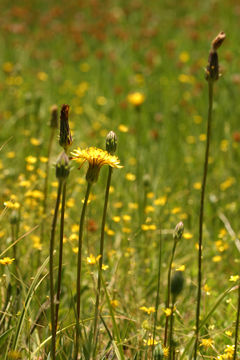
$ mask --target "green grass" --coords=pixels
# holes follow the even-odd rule
[[[124,168],[113,171],[108,209],[103,263],[109,267],[103,273],[104,285],[101,296],[101,315],[98,348],[99,359],[107,359],[110,353],[121,359],[151,359],[151,348],[143,344],[153,332],[154,315],[140,310],[142,306],[150,307],[156,304],[160,223],[162,231],[162,260],[159,313],[157,319],[156,339],[163,343],[165,318],[163,310],[166,296],[168,266],[173,243],[172,232],[179,220],[184,222],[185,234],[178,244],[174,261],[175,267],[185,264],[185,287],[177,301],[174,323],[178,357],[184,359],[191,355],[193,343],[197,286],[197,263],[198,221],[200,201],[199,183],[202,177],[207,119],[208,91],[204,72],[212,39],[223,29],[228,37],[218,52],[222,75],[214,89],[213,119],[209,169],[207,181],[203,235],[203,291],[201,303],[202,324],[199,339],[210,338],[214,340],[212,348],[200,347],[202,358],[214,359],[223,354],[227,346],[234,344],[235,325],[237,309],[237,282],[229,282],[230,276],[239,274],[239,254],[234,237],[221,219],[227,219],[236,235],[240,236],[239,221],[240,211],[239,172],[240,144],[236,139],[240,129],[239,83],[239,7],[236,1],[223,2],[203,1],[126,1],[69,1],[63,4],[53,1],[9,2],[2,0],[0,6],[2,20],[0,26],[0,125],[0,258],[13,256],[12,227],[16,237],[17,264],[0,265],[0,352],[4,360],[15,347],[24,359],[47,358],[51,349],[50,308],[44,308],[36,328],[30,336],[30,330],[41,306],[50,296],[48,269],[42,267],[49,254],[50,231],[57,190],[54,165],[61,150],[56,136],[50,161],[47,215],[44,221],[44,238],[40,238],[41,230],[45,164],[43,157],[47,156],[50,133],[50,107],[57,103],[59,112],[62,104],[70,104],[70,125],[73,136],[72,148],[94,146],[105,149],[105,136],[112,129],[118,136],[117,154]],[[57,337],[57,359],[69,359],[74,347],[77,260],[78,224],[86,187],[85,177],[87,164],[79,170],[73,161],[67,184],[65,235],[63,259],[62,288]],[[83,240],[81,327],[87,354],[93,323],[98,266],[87,264],[86,258],[91,254],[98,256],[101,222],[108,169],[103,166],[97,183],[92,186],[92,199],[87,209]],[[127,101],[127,95],[133,91],[140,91],[146,96],[139,115]],[[3,205],[12,198],[20,205],[16,210],[20,222],[13,223],[14,210]],[[143,223],[155,225],[157,230],[144,231],[141,227]],[[59,242],[59,217],[55,241],[56,249]],[[55,280],[57,276],[58,251],[55,256]],[[133,181],[128,181],[128,173],[139,176]],[[144,196],[146,200],[148,213],[144,213]],[[144,183],[147,174],[150,180]]]

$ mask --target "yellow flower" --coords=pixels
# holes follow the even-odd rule
[[[214,342],[211,338],[207,338],[209,339],[202,339],[200,345],[201,346],[205,347],[203,348],[208,348],[212,346]]]
[[[95,265],[98,261],[100,259],[101,255],[99,255],[96,257],[91,254],[89,255],[91,256],[87,257],[87,263],[90,265]]]
[[[141,310],[145,312],[150,315],[150,314],[155,312],[155,307],[151,306],[153,307],[149,307],[143,306],[139,308]]]
[[[89,167],[86,175],[86,179],[89,183],[93,183],[97,181],[100,170],[103,165],[109,165],[110,167],[117,168],[123,168],[121,167],[119,158],[117,156],[111,155],[106,151],[93,147],[89,147],[89,148],[82,150],[79,148],[75,150],[71,153],[72,157],[72,159],[77,161],[81,163],[81,164],[80,168],[84,162],[88,161],[89,165]]]
[[[164,312],[167,318],[168,317],[171,315],[172,311],[170,308],[165,308],[167,309],[163,309]]]
[[[239,275],[231,275],[229,281],[233,282],[237,282],[240,277]]]
[[[14,258],[6,257],[2,258],[4,259],[0,259],[0,264],[3,265],[7,265],[12,263],[15,259]]]
[[[114,299],[115,300],[111,300],[111,304],[113,308],[115,308],[119,306],[120,304],[118,300]]]
[[[131,173],[127,173],[125,177],[128,181],[135,181],[136,180],[136,176],[135,175]]]
[[[154,342],[152,337],[151,336],[148,340],[144,339],[143,340],[145,346],[150,346],[155,345],[159,343],[160,342],[155,339],[154,338]]]
[[[127,98],[128,102],[136,107],[138,107],[145,101],[145,97],[142,93],[138,92],[135,92],[128,94]]]

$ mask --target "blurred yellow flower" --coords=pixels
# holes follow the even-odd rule
[[[127,98],[128,102],[136,107],[138,107],[143,104],[144,100],[145,102],[145,97],[143,93],[139,92],[135,92],[128,94]]]
[[[155,312],[155,307],[152,306],[150,307],[143,306],[139,308],[141,311],[145,312],[150,315],[150,314]]]
[[[5,258],[0,259],[0,264],[3,265],[7,265],[12,264],[12,262],[16,259],[8,257],[3,257]]]

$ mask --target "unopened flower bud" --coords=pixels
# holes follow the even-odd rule
[[[217,36],[212,42],[211,49],[209,54],[208,63],[206,70],[206,80],[209,81],[214,81],[218,80],[219,76],[219,72],[218,55],[217,51],[218,49],[222,44],[226,36],[224,32],[220,32]]]
[[[184,225],[182,221],[178,223],[175,228],[173,235],[174,240],[180,240],[184,231]]]
[[[51,116],[50,127],[54,129],[57,129],[58,127],[58,110],[57,105],[53,105],[51,108]]]
[[[65,180],[68,176],[70,171],[69,163],[69,159],[65,151],[63,151],[59,156],[57,160],[56,167],[56,175],[57,179],[61,180]]]
[[[117,138],[116,134],[112,131],[111,131],[107,134],[106,141],[106,150],[112,155],[116,152],[117,144]]]
[[[16,225],[19,221],[19,213],[15,210],[13,210],[10,217],[10,224],[12,225]]]
[[[156,360],[162,360],[164,357],[164,353],[162,347],[163,346],[159,343],[155,346],[153,354],[153,359]]]
[[[149,188],[151,183],[151,179],[149,174],[145,174],[143,177],[143,184],[146,189],[148,189]]]
[[[171,293],[174,298],[176,298],[181,292],[183,288],[184,282],[183,272],[181,271],[176,271],[173,276],[171,280]]]
[[[66,151],[68,147],[72,144],[72,140],[71,131],[70,131],[68,119],[69,105],[63,104],[65,105],[62,105],[60,117],[60,136],[59,143],[64,149]]]

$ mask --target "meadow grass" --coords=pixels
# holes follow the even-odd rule
[[[2,359],[51,359],[51,334],[56,331],[56,359],[74,359],[76,332],[81,359],[160,359],[170,357],[184,360],[194,356],[196,306],[198,281],[198,229],[202,174],[206,141],[208,98],[208,84],[204,77],[211,41],[223,29],[228,37],[219,52],[221,78],[214,84],[212,130],[202,232],[203,240],[200,317],[197,359],[237,359],[239,355],[239,341],[236,336],[239,322],[239,210],[240,108],[238,97],[240,80],[238,34],[239,6],[237,2],[196,1],[195,5],[188,1],[111,1],[69,1],[63,4],[54,1],[8,2],[4,0],[0,4],[1,15],[0,87],[1,91],[0,112],[0,183],[1,187],[0,238],[0,353]],[[51,225],[53,221],[58,184],[55,174],[56,161],[60,152],[58,132],[51,127],[51,106],[57,104],[59,114],[62,104],[70,104],[69,121],[73,142],[68,151],[68,156],[76,148],[96,147],[105,150],[105,138],[112,129],[119,139],[116,154],[124,167],[112,171],[104,235],[101,228],[109,166],[102,167],[96,184],[91,186],[84,221],[79,229],[79,219],[85,197],[87,165],[83,164],[78,171],[76,162],[71,161],[64,210],[64,230],[57,218],[54,247],[51,251],[50,274],[48,268]],[[184,232],[176,247],[170,275],[180,268],[184,277],[184,287],[180,294],[166,304],[170,280],[168,274],[174,244],[173,231],[178,222],[184,222]],[[82,237],[81,266],[81,287],[77,275],[79,232]],[[62,245],[61,291],[57,289],[59,251]],[[55,316],[54,291],[60,299],[57,322]],[[165,324],[168,317],[171,331],[164,345]],[[100,237],[104,238],[104,252],[99,262]],[[142,95],[139,106],[128,94]],[[50,293],[49,275],[55,286]],[[81,301],[81,313],[77,306]]]

